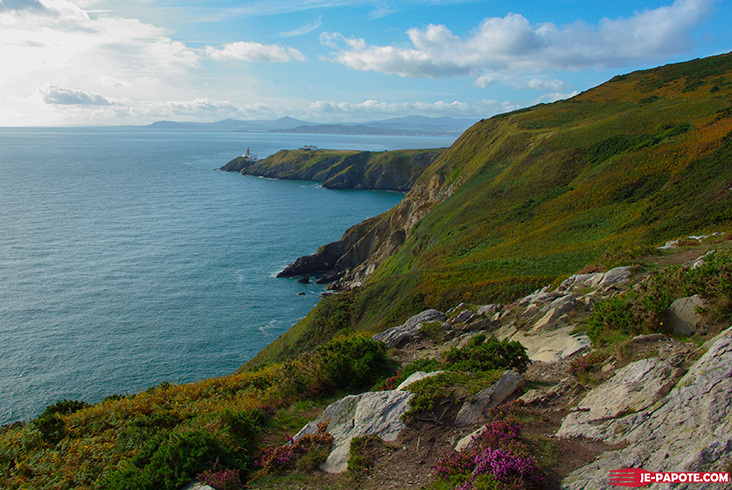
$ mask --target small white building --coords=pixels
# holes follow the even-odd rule
[[[300,149],[300,150],[311,151],[317,151],[318,149],[318,147],[314,145],[306,145],[301,148]]]
[[[247,147],[246,151],[242,156],[246,161],[255,162],[259,161],[258,160],[258,156],[251,153],[249,147]]]

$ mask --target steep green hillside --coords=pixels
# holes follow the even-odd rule
[[[331,150],[302,150],[282,150],[262,160],[255,162],[239,157],[226,164],[220,170],[240,172],[246,175],[283,179],[302,180],[310,180],[324,183],[323,187],[331,189],[366,189],[404,191],[409,190],[422,172],[442,153],[445,149],[387,151],[381,152]]]
[[[361,286],[321,302],[312,313],[252,360],[250,366],[293,355],[324,341],[339,331],[361,330],[376,331],[395,324],[425,307],[448,308],[462,301],[472,303],[506,302],[585,267],[600,267],[631,259],[633,253],[685,234],[716,230],[732,221],[732,55],[728,54],[624,75],[566,101],[532,107],[478,122],[424,172],[399,206],[344,235],[344,240],[361,246],[357,249],[378,251],[385,240],[403,236],[395,252],[376,260],[374,254],[350,263],[360,274],[355,282],[342,281],[339,287]]]

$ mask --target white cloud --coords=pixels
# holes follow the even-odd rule
[[[54,85],[50,85],[39,90],[43,100],[46,104],[61,105],[79,105],[100,106],[111,105],[114,103],[103,96],[92,92],[80,90],[75,90],[61,87]]]
[[[129,79],[142,76],[154,76],[159,78],[178,77],[189,69],[198,66],[198,54],[181,43],[171,40],[163,29],[132,19],[109,17],[103,15],[93,18],[67,0],[43,0],[44,10],[0,10],[0,78],[0,86],[6,83],[26,81],[26,87],[33,84],[40,85],[39,80],[50,80],[66,86],[71,79],[99,80],[100,71],[115,79]]]
[[[467,117],[483,117],[503,111],[501,104],[494,100],[484,100],[473,103],[458,101],[447,102],[443,101],[431,102],[405,102],[401,103],[383,102],[375,100],[368,100],[358,103],[326,101],[318,101],[310,104],[307,111],[309,116],[321,119],[332,119],[337,120],[344,117],[352,119],[357,119],[364,116],[394,116],[413,115]]]
[[[556,79],[552,79],[550,80],[542,78],[533,78],[528,81],[527,86],[532,89],[545,91],[549,91],[558,92],[564,89],[565,85],[563,81]]]
[[[382,0],[382,1],[377,2],[375,9],[369,14],[370,18],[375,19],[379,19],[395,13],[397,10],[393,8],[390,8],[386,1]]]
[[[301,52],[294,48],[290,47],[284,47],[277,45],[265,45],[254,42],[245,42],[241,41],[224,45],[222,49],[217,49],[211,46],[206,46],[206,55],[212,59],[219,61],[234,60],[253,62],[267,62],[271,63],[278,62],[303,61],[306,59]]]
[[[496,83],[496,81],[493,77],[486,75],[484,75],[479,77],[475,80],[474,85],[480,88],[484,89]]]
[[[629,63],[639,63],[662,59],[689,49],[693,43],[690,36],[692,30],[710,11],[714,0],[676,0],[672,5],[639,12],[626,19],[602,19],[596,27],[580,22],[561,27],[548,23],[533,25],[522,15],[512,13],[502,17],[486,18],[468,37],[462,38],[452,33],[446,26],[432,24],[422,29],[414,28],[407,31],[412,47],[382,46],[368,46],[363,39],[347,39],[336,32],[321,36],[321,43],[339,49],[332,54],[332,59],[355,70],[379,72],[407,77],[421,77],[478,76],[484,72],[529,73],[545,69],[579,69],[622,66]]]
[[[550,103],[570,98],[575,96],[579,94],[578,90],[568,93],[552,93],[546,94],[534,100],[533,104],[544,103]]]
[[[38,11],[41,10],[45,10],[45,6],[38,0],[2,0],[0,3],[0,11],[7,10],[34,10]]]
[[[303,35],[313,31],[317,29],[322,26],[322,15],[318,19],[311,23],[302,26],[294,30],[280,33],[281,36],[286,37],[294,37]]]

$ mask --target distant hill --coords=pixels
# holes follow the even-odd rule
[[[407,116],[407,117],[353,124],[327,124],[317,125],[311,124],[284,130],[276,130],[276,132],[284,132],[314,134],[360,134],[383,135],[395,135],[456,136],[462,133],[477,121],[473,119],[459,119],[447,117],[431,118],[420,116]]]
[[[473,119],[459,119],[447,117],[433,118],[418,116],[409,116],[361,123],[317,124],[289,117],[285,117],[275,120],[236,120],[230,119],[209,123],[158,121],[146,127],[151,129],[184,130],[241,131],[261,131],[287,133],[318,134],[354,134],[377,135],[403,135],[456,136],[460,134],[477,121]]]
[[[284,117],[276,120],[236,120],[230,119],[209,123],[158,121],[146,127],[153,129],[178,129],[201,130],[224,131],[260,131],[285,130],[314,124],[289,117]]]

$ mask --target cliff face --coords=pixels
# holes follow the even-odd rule
[[[394,254],[406,240],[413,225],[419,221],[436,204],[447,198],[457,189],[459,185],[444,186],[444,176],[436,173],[427,178],[422,178],[396,207],[383,214],[365,221],[348,229],[339,241],[322,246],[312,255],[301,257],[278,274],[278,277],[292,277],[308,274],[323,275],[319,282],[329,284],[331,289],[342,290],[360,286],[381,264]]]
[[[247,175],[290,180],[308,180],[323,183],[323,188],[334,189],[359,189],[403,191],[409,190],[420,175],[444,150],[435,148],[434,150],[404,150],[381,152],[322,150],[283,150],[262,160],[254,162],[241,157],[234,159],[220,169],[226,171],[239,172]]]

